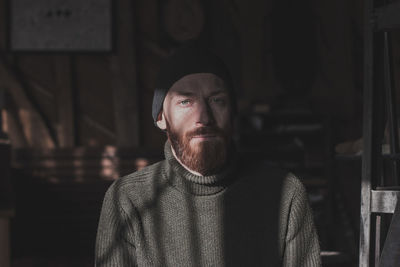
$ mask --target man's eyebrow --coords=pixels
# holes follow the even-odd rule
[[[224,89],[221,89],[214,91],[210,93],[210,96],[213,96],[221,94],[226,94],[227,96],[228,92]]]
[[[181,90],[181,91],[178,90],[174,92],[175,95],[180,96],[191,96],[196,95],[192,92],[186,91]]]

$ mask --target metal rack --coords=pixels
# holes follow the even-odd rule
[[[400,197],[400,187],[398,187],[399,174],[398,165],[398,158],[394,156],[383,157],[381,146],[384,134],[385,122],[389,131],[390,155],[397,155],[399,148],[397,117],[394,88],[392,82],[392,75],[390,37],[392,29],[400,28],[400,2],[380,2],[372,0],[365,0],[365,7],[364,56],[364,90],[363,145],[362,167],[361,198],[360,242],[359,261],[359,267],[365,267],[372,266],[372,262],[381,267],[398,266],[400,255],[400,204],[397,204]],[[393,214],[391,223],[388,229],[382,221],[388,218],[387,213]],[[382,249],[381,242],[386,239]],[[382,238],[387,230],[386,238]]]

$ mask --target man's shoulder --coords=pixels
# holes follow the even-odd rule
[[[283,190],[286,191],[287,194],[292,194],[290,195],[298,194],[303,195],[306,193],[305,188],[303,184],[299,178],[294,174],[290,172],[288,172],[284,180],[283,185]]]
[[[251,176],[253,179],[267,182],[268,183],[273,183],[273,181],[277,181],[281,182],[291,176],[290,172],[270,162],[262,160],[257,160],[253,161],[248,161],[243,163],[240,167],[240,172],[246,176]]]
[[[260,161],[255,161],[248,164],[244,164],[242,167],[242,172],[248,174],[245,176],[250,176],[248,181],[265,184],[269,188],[282,188],[282,193],[286,195],[286,196],[291,195],[299,191],[301,193],[305,190],[303,185],[299,178],[295,174],[290,171],[280,167],[276,165],[266,161],[258,160]]]
[[[160,180],[163,172],[163,165],[164,161],[160,161],[158,162],[131,173],[121,177],[114,181],[108,189],[106,194],[122,197],[123,196],[138,196],[153,187],[153,184]]]
[[[150,181],[152,177],[162,174],[164,161],[159,161],[159,162],[146,166],[141,169],[126,175],[119,178],[114,182],[118,184],[118,186],[126,186],[138,184],[145,183]]]

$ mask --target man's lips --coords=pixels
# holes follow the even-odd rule
[[[204,134],[202,135],[196,135],[191,138],[194,139],[208,139],[215,138],[218,136],[214,134]]]
[[[223,137],[222,133],[223,132],[218,129],[217,129],[210,127],[206,127],[202,128],[199,128],[189,133],[188,133],[187,137],[188,137],[190,141],[192,139],[197,140],[206,140],[218,138],[222,138]]]

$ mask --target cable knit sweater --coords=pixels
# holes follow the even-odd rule
[[[97,267],[110,266],[168,266],[175,267],[186,266],[283,266],[287,267],[320,266],[319,246],[311,212],[303,185],[294,175],[280,170],[272,169],[260,163],[251,163],[233,162],[220,174],[209,176],[197,176],[189,172],[174,158],[168,141],[165,147],[165,160],[121,178],[114,182],[105,195],[97,233],[95,262]]]

